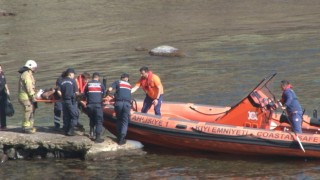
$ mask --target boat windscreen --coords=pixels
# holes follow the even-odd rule
[[[261,91],[267,96],[270,98],[273,98],[275,101],[275,97],[271,90],[273,87],[273,82],[272,84],[273,80],[272,82],[273,79],[276,75],[276,73],[275,73],[271,75],[267,77],[266,77],[254,88],[252,92],[257,91]]]

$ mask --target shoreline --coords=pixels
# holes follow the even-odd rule
[[[128,150],[130,150],[131,154],[145,154],[142,150],[143,146],[139,141],[127,140],[127,144],[119,146],[110,135],[103,135],[104,141],[103,143],[96,143],[90,139],[87,134],[82,132],[82,135],[70,136],[66,136],[61,132],[56,130],[52,127],[48,126],[40,127],[36,126],[37,132],[33,134],[29,134],[23,133],[21,127],[15,126],[9,126],[5,131],[0,131],[0,163],[4,163],[8,160],[25,159],[29,159],[66,158],[78,158],[84,160],[101,160],[113,158],[117,156],[117,152],[123,151],[127,153],[118,153],[121,154],[127,154]],[[106,134],[106,129],[104,134]]]

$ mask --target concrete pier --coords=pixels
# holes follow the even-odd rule
[[[61,131],[57,131],[50,127],[36,127],[38,131],[34,134],[26,134],[21,132],[21,127],[10,127],[10,125],[6,131],[0,131],[0,158],[2,163],[10,159],[30,159],[37,158],[35,159],[50,158],[78,158],[86,160],[96,160],[108,158],[109,159],[117,155],[117,152],[130,151],[130,153],[135,153],[139,154],[144,153],[141,148],[144,146],[140,142],[128,140],[125,145],[120,146],[115,142],[108,132],[103,134],[105,141],[102,143],[94,143],[84,132],[82,135],[70,136],[65,136]]]

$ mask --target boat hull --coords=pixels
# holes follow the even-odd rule
[[[306,140],[310,139],[308,143],[304,142],[303,145],[307,152],[303,152],[300,148],[298,142],[294,140],[294,136],[291,132],[287,132],[270,130],[260,130],[249,128],[238,127],[192,121],[173,118],[165,118],[157,116],[135,112],[131,116],[131,121],[128,130],[127,139],[131,139],[139,141],[145,144],[150,144],[177,149],[188,150],[197,150],[237,154],[260,155],[296,156],[299,157],[320,157],[320,146],[318,145],[319,137],[314,137],[307,135],[301,135],[299,139]],[[104,113],[104,125],[108,130],[115,134],[116,134],[115,125],[116,120],[114,115],[110,114],[110,109]],[[313,141],[317,143],[309,143]]]

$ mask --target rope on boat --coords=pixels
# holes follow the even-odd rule
[[[189,108],[201,114],[208,115],[217,115],[227,113],[229,110],[223,112],[211,114],[206,113],[199,111],[194,107],[193,106],[189,106]]]

